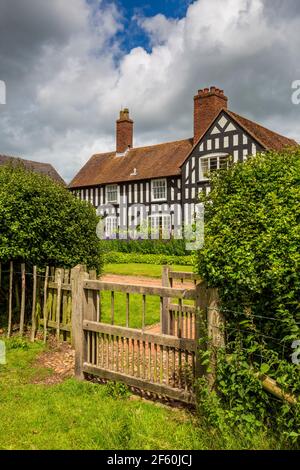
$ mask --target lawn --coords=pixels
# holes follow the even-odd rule
[[[162,265],[140,264],[131,263],[127,264],[105,264],[104,269],[104,274],[117,274],[124,275],[141,276],[157,278],[161,278],[162,274],[162,269],[163,269]],[[171,268],[176,271],[192,272],[194,267],[190,266],[183,266],[175,265]]]
[[[69,379],[52,386],[33,383],[51,374],[51,370],[36,365],[36,359],[45,347],[40,343],[30,344],[23,341],[9,340],[7,344],[7,365],[0,365],[0,449],[110,449],[114,450],[137,449],[217,449],[242,448],[246,447],[234,429],[230,439],[225,439],[214,429],[201,425],[194,414],[182,409],[175,409],[135,397],[130,394],[116,394],[116,387],[111,385],[101,385]],[[258,435],[251,444],[251,448],[272,448],[272,443],[263,435]]]
[[[106,264],[104,267],[104,274],[113,274],[149,277],[157,278],[161,278],[162,274],[162,265],[136,264]],[[142,295],[130,295],[130,319],[129,326],[133,328],[142,328]],[[147,296],[146,303],[145,325],[152,325],[160,321],[160,301],[159,297],[151,296]],[[126,294],[119,293],[115,293],[115,323],[121,326],[126,326]],[[105,322],[110,323],[111,317],[111,298],[109,292],[103,292],[101,295],[101,303],[102,321]],[[192,272],[192,266],[179,266],[175,265],[171,268],[176,271]],[[192,302],[185,301],[186,305],[187,304]],[[175,304],[178,301],[174,299]]]
[[[142,296],[138,294],[131,294],[129,304],[130,308],[129,323],[129,327],[134,328],[142,328]],[[156,296],[146,296],[146,302],[145,325],[147,326],[159,323],[160,319],[160,299]],[[114,323],[120,326],[126,326],[126,294],[120,293],[115,293]],[[101,292],[101,321],[105,323],[111,323],[111,299],[110,292]]]

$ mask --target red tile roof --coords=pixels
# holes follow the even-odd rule
[[[258,124],[235,113],[228,110],[225,110],[234,120],[260,143],[267,150],[277,150],[279,151],[287,147],[291,147],[298,146],[298,143],[294,140],[281,135],[270,130]]]
[[[192,138],[184,140],[137,148],[130,149],[124,156],[117,156],[115,152],[106,153],[93,155],[90,159],[73,179],[69,186],[70,188],[74,188],[127,181],[135,181],[139,180],[180,175],[180,166],[185,160],[192,147],[193,142]]]
[[[32,161],[20,158],[21,157],[16,157],[4,155],[0,155],[0,165],[4,165],[11,164],[15,165],[20,164],[24,165],[28,169],[35,172],[48,176],[58,183],[65,185],[65,181],[63,180],[55,169],[51,164]]]
[[[68,187],[72,188],[76,188],[129,181],[133,181],[163,177],[176,176],[181,174],[181,167],[192,152],[193,148],[197,146],[213,123],[211,123],[209,127],[200,138],[197,143],[193,147],[193,139],[189,139],[138,148],[132,148],[123,156],[117,156],[115,152],[105,153],[93,155],[73,179]],[[297,142],[267,129],[256,123],[224,108],[220,112],[215,119],[224,111],[230,116],[247,132],[259,143],[267,150],[281,150],[286,147],[297,146]]]

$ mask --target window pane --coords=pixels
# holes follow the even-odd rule
[[[205,159],[201,159],[201,167],[202,175],[203,177],[207,177],[208,173],[208,160],[206,157]]]
[[[116,185],[109,185],[111,186],[107,186],[106,190],[107,198],[107,202],[117,202],[118,200],[118,186]]]
[[[228,156],[221,156],[219,162],[219,168],[222,169],[227,169],[228,167]]]
[[[212,157],[214,158],[210,158],[210,171],[214,171],[217,170],[217,165],[218,161],[217,157]]]
[[[166,180],[154,180],[152,184],[153,192],[153,198],[154,200],[161,199],[165,199],[166,197]]]

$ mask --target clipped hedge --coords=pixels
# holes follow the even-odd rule
[[[101,240],[100,245],[103,252],[137,253],[146,254],[157,254],[173,256],[190,256],[190,251],[187,251],[185,246],[186,242],[183,240],[178,239],[162,240],[155,240],[151,239],[141,240],[124,240],[117,239],[113,240]]]
[[[125,264],[132,263],[143,264],[164,265],[166,264],[170,265],[174,265],[191,266],[195,263],[193,255],[187,256],[172,256],[160,254],[151,254],[131,253],[109,252],[104,254],[104,262],[107,263]]]
[[[64,187],[58,184],[48,177],[28,170],[21,163],[16,166],[9,165],[0,167],[0,261],[5,262],[11,261],[31,263],[41,267],[46,265],[55,266],[72,267],[78,264],[85,264],[90,268],[96,268],[100,273],[102,268],[101,255],[96,230],[99,219],[91,204],[78,200]]]

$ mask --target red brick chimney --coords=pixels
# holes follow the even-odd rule
[[[227,110],[228,98],[224,95],[224,91],[212,86],[213,87],[203,89],[198,91],[198,93],[194,98],[194,145],[207,129],[222,108],[226,108]]]
[[[120,118],[116,122],[116,153],[124,153],[128,148],[132,148],[133,144],[133,122],[129,116],[129,109],[126,108],[120,111]]]

